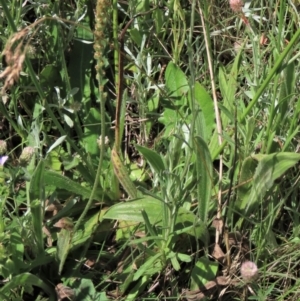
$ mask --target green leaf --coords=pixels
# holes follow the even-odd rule
[[[65,135],[60,137],[50,146],[50,147],[47,152],[47,154],[49,153],[55,148],[64,142],[67,136]]]
[[[203,129],[203,133],[201,133],[201,137],[207,142],[211,139],[213,129],[215,128],[215,115],[213,101],[210,96],[205,89],[200,83],[196,82],[195,85],[195,99],[199,106],[200,110],[201,110],[197,116],[198,122],[201,122],[202,124]],[[192,110],[192,106],[190,101],[190,109]]]
[[[151,167],[152,171],[158,174],[158,175],[167,169],[166,168],[164,162],[161,156],[154,151],[142,146],[136,145],[136,149],[142,154]]]
[[[259,162],[254,175],[251,190],[248,198],[244,198],[237,209],[242,212],[244,215],[248,216],[257,209],[265,194],[273,185],[275,180],[280,177],[290,168],[296,165],[296,164],[300,159],[300,154],[294,153],[290,153],[287,152],[283,153],[278,153],[267,155],[257,155],[251,156],[255,159],[259,161]]]
[[[39,75],[41,86],[46,87],[50,91],[52,90],[54,86],[60,86],[61,80],[61,78],[60,73],[58,68],[53,66],[54,65],[46,65]]]
[[[88,198],[91,194],[91,189],[86,187],[81,186],[80,184],[56,172],[45,170],[44,177],[46,186],[47,185],[51,185],[61,189],[64,189],[74,194],[83,196],[84,198]],[[95,197],[99,199],[102,199],[102,193],[98,191]]]
[[[241,55],[242,51],[240,51],[236,57],[234,61],[233,65],[229,74],[226,74],[224,68],[220,68],[219,71],[219,76],[220,88],[223,99],[223,103],[224,107],[228,109],[229,112],[233,112],[234,110],[236,97],[235,96],[237,88],[237,81],[239,69],[241,61]],[[221,115],[222,125],[224,129],[228,124],[229,119],[228,118],[225,114],[221,113]]]
[[[106,219],[113,219],[121,221],[126,221],[140,223],[145,223],[144,215],[142,213],[144,210],[147,216],[147,220],[153,225],[155,224],[160,225],[162,224],[162,201],[155,198],[148,196],[146,196],[137,200],[136,200],[119,203],[110,207],[104,215],[103,218]],[[180,207],[177,214],[176,218],[175,227],[175,234],[180,234],[185,233],[194,236],[199,239],[205,243],[207,242],[207,237],[208,237],[206,224],[201,221],[197,218],[195,214],[184,208]]]
[[[97,139],[99,138],[99,134],[101,131],[100,127],[101,121],[101,116],[99,110],[94,109],[96,108],[91,108],[85,120],[84,134],[83,141],[86,152],[92,154],[90,155],[95,155],[99,154],[99,147],[97,143]]]
[[[80,278],[76,278],[76,280],[72,283],[70,284],[75,288],[76,296],[76,300],[91,301],[107,301],[109,300],[104,292],[102,293],[97,293],[92,280],[90,279]]]
[[[130,197],[133,199],[137,198],[138,192],[134,184],[130,178],[127,170],[120,158],[118,153],[114,147],[112,150],[111,155],[112,153],[111,159],[112,161],[115,174],[121,184]]]
[[[44,193],[45,182],[44,181],[44,176],[45,162],[44,160],[40,160],[30,180],[29,193],[31,203],[34,200],[39,200],[44,201],[45,198]]]
[[[175,224],[175,234],[177,235],[182,234],[184,233],[195,237],[200,240],[205,244],[207,243],[208,239],[208,235],[207,224],[197,218],[197,216],[192,212],[182,207],[180,207],[177,214]]]
[[[74,250],[83,245],[90,239],[92,235],[96,232],[98,233],[97,237],[99,237],[103,235],[103,241],[106,237],[108,232],[110,232],[112,227],[112,221],[108,220],[102,220],[102,216],[104,215],[105,211],[106,210],[102,210],[99,215],[99,212],[91,216],[88,216],[85,220],[82,226],[74,233],[73,234],[70,250]]]
[[[105,214],[103,218],[108,219],[112,219],[128,221],[139,222],[143,223],[144,219],[140,211],[145,211],[151,223],[154,224],[161,221],[162,215],[162,210],[161,201],[158,200],[149,196],[144,197],[137,200],[124,202],[123,203],[119,203],[110,207]]]
[[[166,86],[166,87],[169,92],[169,97],[175,99],[174,105],[182,105],[183,103],[182,99],[187,95],[189,88],[188,82],[184,73],[178,66],[171,62],[167,66],[165,74]]]
[[[181,253],[177,253],[177,256],[179,260],[183,262],[187,262],[187,263],[192,261],[192,259],[190,255],[185,254]]]
[[[45,162],[42,158],[39,162],[31,178],[29,186],[30,205],[32,221],[37,248],[39,253],[43,253],[44,247],[42,228],[43,228],[43,214],[42,205],[45,199],[45,193],[44,170]]]
[[[137,300],[137,296],[143,292],[144,292],[146,287],[149,283],[152,278],[150,276],[146,275],[146,276],[141,277],[137,282],[135,286],[131,289],[126,298],[126,301],[133,301]],[[159,272],[161,269],[157,271]],[[150,269],[153,270],[153,269],[154,268]]]
[[[90,24],[82,22],[82,26],[77,26],[76,37],[72,42],[73,43],[68,65],[68,74],[70,77],[70,86],[79,88],[78,93],[74,97],[75,101],[82,102],[85,107],[85,111],[88,112],[90,108],[90,100],[91,94],[94,94],[94,87],[90,76],[93,63],[93,43],[94,39],[92,31],[87,29]],[[87,43],[88,40],[92,43]]]
[[[176,122],[178,121],[179,115],[177,111],[173,109],[168,108],[164,108],[163,112],[161,117],[158,118],[159,122],[165,125],[164,133],[164,137],[168,137],[175,132],[174,129]]]
[[[11,258],[13,262],[16,269],[15,271],[11,270],[10,269],[10,274],[19,274],[20,271],[26,267],[26,263],[24,261],[24,245],[21,237],[20,234],[15,231],[11,233],[9,240],[10,243],[9,250],[11,254],[10,258]]]
[[[70,248],[71,238],[71,233],[70,231],[65,229],[61,229],[60,233],[58,233],[57,248],[57,255],[59,262],[59,269],[58,273],[61,274],[62,270],[68,254]]]
[[[201,257],[196,263],[192,271],[191,275],[191,279],[190,290],[197,290],[202,289],[205,285],[207,283],[215,279],[217,271],[218,271],[218,263],[213,261],[211,261],[207,258],[205,257]]]
[[[61,171],[62,163],[61,164],[59,153],[56,151],[51,151],[47,156],[45,160],[46,160],[47,166],[48,167],[52,170],[59,172]]]
[[[133,28],[129,30],[128,31],[133,42],[139,47],[141,46],[142,40],[142,35],[140,31],[136,28]]]
[[[39,287],[47,293],[49,297],[49,301],[53,301],[56,300],[56,295],[52,288],[43,281],[38,277],[32,274],[28,273],[24,273],[18,275],[14,277],[2,287],[1,287],[0,291],[0,295],[5,296],[9,299],[2,299],[5,300],[10,300],[11,295],[11,291],[15,290],[21,286],[26,287],[31,286],[29,287],[35,286]]]
[[[172,255],[168,257],[171,261],[172,267],[173,265],[174,270],[179,271],[180,269],[180,265],[178,260],[176,256],[176,253],[172,252],[170,252],[170,255]]]
[[[157,273],[161,271],[162,267],[160,260],[158,260],[161,256],[161,254],[159,253],[155,255],[148,258],[146,262],[142,265],[140,267],[136,272],[134,275],[133,280],[134,281],[138,280],[140,277],[148,275],[148,276],[152,276],[152,275]]]
[[[252,156],[245,159],[242,165],[237,193],[238,198],[237,202],[241,201],[246,203],[249,196],[252,185],[252,181],[258,164],[257,160]]]
[[[206,223],[208,216],[209,205],[211,201],[212,186],[213,172],[213,166],[211,157],[210,152],[207,145],[204,140],[200,137],[195,137],[194,144],[196,148],[195,153],[196,151],[196,158],[197,180],[197,184],[198,206],[199,216],[202,221]]]

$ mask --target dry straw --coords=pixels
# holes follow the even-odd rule
[[[0,75],[0,79],[5,79],[4,85],[1,91],[1,94],[4,95],[7,89],[10,89],[18,80],[23,67],[24,62],[26,54],[26,47],[23,42],[28,32],[27,28],[14,34],[8,41],[2,53],[5,59],[7,66],[4,71]]]

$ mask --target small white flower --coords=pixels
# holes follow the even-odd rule
[[[241,269],[240,270],[242,278],[247,282],[251,282],[255,280],[257,278],[258,274],[258,270],[257,266],[254,262],[250,261],[246,261],[241,265]]]

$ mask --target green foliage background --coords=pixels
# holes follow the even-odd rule
[[[160,1],[156,0],[102,1],[75,0],[71,1],[34,1],[0,0],[0,43],[2,51],[1,76],[0,131],[0,297],[4,300],[220,300],[299,300],[299,254],[299,121],[299,6],[293,1],[246,1],[236,10],[231,9],[232,1]],[[254,261],[259,271],[249,281],[240,272],[240,265],[246,261]]]

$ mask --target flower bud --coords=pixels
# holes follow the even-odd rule
[[[5,140],[0,140],[0,155],[2,155],[6,153],[7,151],[7,144]]]
[[[34,154],[34,148],[29,146],[27,147],[25,147],[22,152],[19,158],[20,165],[24,166],[28,165]]]

